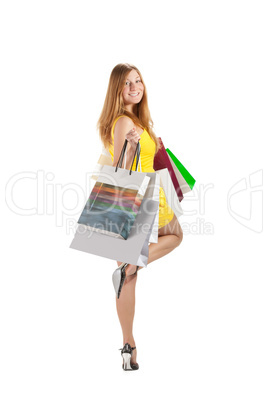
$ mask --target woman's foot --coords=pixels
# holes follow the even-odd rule
[[[135,349],[132,350],[131,363],[132,364],[137,364],[137,359],[136,361],[137,355],[137,351],[136,346]],[[135,345],[133,345],[134,348]]]
[[[124,346],[127,342],[131,347],[132,349],[131,360],[131,364],[137,364],[137,351],[135,341],[133,336],[126,338],[129,340],[124,341]]]
[[[139,366],[137,362],[136,361],[137,352],[136,350],[136,346],[131,346],[131,344],[126,342],[121,350],[120,348],[123,359],[122,368],[127,371],[132,370],[130,371],[139,369]]]

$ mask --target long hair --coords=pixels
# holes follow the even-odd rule
[[[122,63],[115,66],[112,71],[110,77],[106,96],[101,114],[97,124],[97,128],[99,132],[100,139],[107,149],[112,143],[111,129],[114,121],[118,116],[123,115],[130,117],[135,124],[146,130],[156,145],[155,154],[160,148],[160,143],[153,130],[153,124],[148,105],[147,91],[140,71],[133,65],[126,63]],[[140,75],[141,81],[144,86],[144,91],[142,99],[137,105],[137,117],[135,114],[131,113],[125,109],[123,97],[122,93],[125,85],[127,74],[134,69]]]

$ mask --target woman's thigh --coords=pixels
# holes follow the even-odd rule
[[[174,215],[174,216],[170,222],[166,225],[158,229],[158,236],[162,236],[166,235],[173,234],[179,237],[182,237],[183,234],[182,229],[178,220],[175,214]]]

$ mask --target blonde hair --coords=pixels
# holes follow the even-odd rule
[[[105,147],[108,148],[112,143],[111,131],[114,120],[119,116],[124,115],[130,117],[135,124],[146,130],[156,145],[155,154],[160,148],[160,142],[155,134],[153,130],[153,124],[148,105],[147,91],[140,71],[133,65],[126,63],[122,63],[115,66],[112,71],[110,77],[106,96],[101,114],[97,124],[97,128],[99,131],[100,138]],[[122,93],[125,85],[127,75],[132,69],[136,70],[139,75],[144,86],[144,91],[142,99],[137,105],[137,117],[135,114],[131,113],[125,109],[123,97]]]

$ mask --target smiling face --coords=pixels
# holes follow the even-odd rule
[[[141,100],[143,96],[144,89],[144,85],[142,84],[141,79],[137,71],[133,69],[129,73],[126,78],[124,88],[122,94],[125,106],[128,111],[133,112],[135,107]]]

